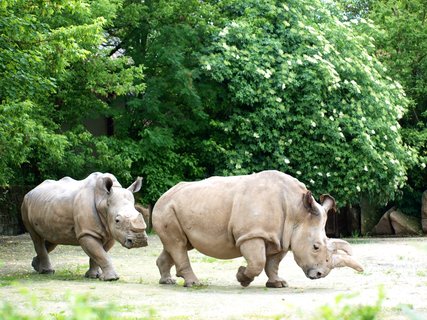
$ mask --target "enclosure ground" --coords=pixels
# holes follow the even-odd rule
[[[133,318],[151,317],[161,319],[255,319],[282,316],[293,319],[305,319],[323,305],[336,305],[335,298],[340,295],[354,294],[353,298],[345,299],[347,304],[375,304],[378,298],[379,287],[383,286],[385,295],[381,317],[385,319],[408,319],[403,309],[411,309],[422,318],[427,318],[427,238],[348,239],[352,244],[355,256],[366,269],[362,274],[348,268],[335,269],[325,279],[313,280],[306,278],[289,253],[281,263],[280,274],[289,284],[289,288],[279,289],[265,288],[267,277],[263,272],[248,288],[242,288],[234,278],[238,267],[246,264],[242,258],[231,260],[219,260],[207,257],[193,250],[189,253],[193,269],[204,285],[196,288],[182,288],[183,281],[179,279],[177,285],[158,285],[159,275],[155,261],[162,247],[157,235],[149,235],[149,247],[129,250],[116,244],[110,253],[120,280],[112,282],[85,279],[83,275],[87,269],[88,259],[80,247],[60,246],[50,254],[56,273],[52,275],[39,275],[30,267],[34,251],[29,235],[0,237],[0,299],[11,303],[18,308],[28,308],[28,300],[33,296],[47,315],[67,312],[69,295],[87,295],[96,303],[111,303],[117,306],[122,316]]]

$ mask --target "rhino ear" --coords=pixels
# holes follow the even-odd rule
[[[337,211],[335,199],[331,196],[328,194],[324,194],[320,196],[320,202],[321,204],[324,208],[326,213],[327,213],[331,210],[332,210],[334,214]]]
[[[315,206],[315,201],[312,195],[311,191],[307,191],[304,195],[303,193],[303,203],[305,208],[311,213],[315,215],[319,215],[319,213]]]
[[[139,191],[141,189],[142,183],[143,178],[141,177],[137,177],[137,178],[127,189],[133,193],[135,193]]]
[[[108,193],[110,193],[113,185],[113,180],[111,178],[107,177],[103,177],[101,181],[101,188]]]

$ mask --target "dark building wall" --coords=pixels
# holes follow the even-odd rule
[[[31,187],[13,186],[14,187],[2,188],[0,190],[0,235],[15,235],[20,234],[26,232],[22,221],[20,208],[22,203],[23,198],[27,192],[31,189]]]

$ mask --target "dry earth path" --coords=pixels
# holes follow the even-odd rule
[[[280,274],[289,282],[289,288],[273,289],[264,287],[267,277],[263,272],[248,288],[242,288],[234,278],[238,267],[245,264],[242,258],[231,260],[217,260],[203,255],[193,250],[189,253],[193,268],[204,285],[197,288],[183,288],[181,279],[175,286],[158,285],[159,276],[155,261],[162,247],[157,235],[149,235],[149,247],[128,250],[116,244],[110,253],[121,280],[114,282],[107,282],[85,279],[83,275],[87,267],[88,259],[80,247],[60,246],[51,253],[51,261],[57,272],[53,275],[37,275],[30,266],[34,251],[29,234],[0,238],[0,300],[7,301],[19,308],[28,308],[29,297],[36,297],[38,304],[46,314],[56,314],[67,311],[67,298],[68,294],[89,296],[96,303],[112,303],[117,306],[122,316],[138,319],[146,317],[161,319],[272,319],[282,316],[287,319],[307,319],[313,316],[321,305],[336,305],[336,296],[354,294],[353,298],[343,300],[349,304],[374,304],[378,298],[379,287],[384,286],[385,297],[381,319],[409,319],[401,305],[406,305],[422,319],[427,319],[427,238],[348,239],[354,248],[354,254],[366,269],[362,274],[348,268],[335,269],[325,279],[313,280],[306,278],[289,253],[281,263]]]

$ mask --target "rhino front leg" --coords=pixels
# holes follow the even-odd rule
[[[246,267],[240,266],[236,275],[237,280],[245,287],[249,285],[254,279],[257,276],[262,272],[265,266],[266,262],[266,254],[265,243],[263,239],[259,238],[255,238],[243,242],[240,247],[240,251],[243,256],[246,260],[248,265]]]
[[[93,262],[89,270],[94,269],[96,264],[101,268],[102,272],[99,278],[100,280],[109,281],[118,280],[119,278],[114,269],[112,262],[100,240],[88,235],[87,235],[80,238],[79,241],[80,245]]]
[[[89,261],[89,268],[85,275],[86,278],[96,279],[100,277],[102,273],[100,268],[98,264],[93,260],[95,259],[90,258]]]
[[[98,265],[94,259],[90,258],[89,261],[89,270],[86,272],[85,277],[94,279],[102,277],[101,276],[102,272],[99,265]],[[113,238],[112,240],[108,241],[103,247],[106,252],[108,252],[113,246],[115,242]]]
[[[268,277],[268,282],[267,280],[266,286],[272,288],[281,288],[288,287],[288,285],[286,281],[280,277],[279,278],[278,273],[279,265],[286,253],[285,252],[281,252],[276,254],[268,256],[267,256],[266,260],[265,271]]]

